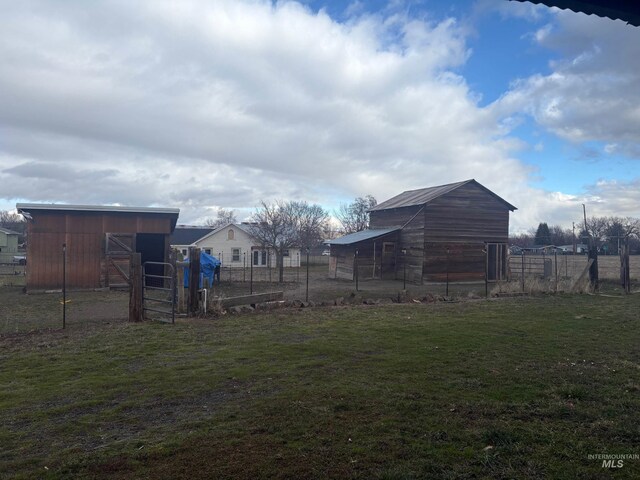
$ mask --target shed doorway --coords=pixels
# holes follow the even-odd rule
[[[138,233],[136,236],[136,252],[141,254],[141,262],[143,266],[147,262],[165,262],[165,236],[161,234]],[[164,269],[162,265],[152,265],[146,266],[146,272],[147,276],[145,281],[147,286],[159,286],[151,283],[161,283],[161,279],[154,279],[153,275],[164,276]]]
[[[396,248],[395,242],[383,242],[382,246],[381,263],[381,279],[391,279],[395,278],[396,256]]]
[[[488,281],[501,281],[506,279],[507,259],[507,248],[506,244],[490,243],[486,245],[487,265],[486,269]]]

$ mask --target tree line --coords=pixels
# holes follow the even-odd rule
[[[544,222],[539,223],[538,228],[532,228],[528,232],[510,237],[510,243],[519,247],[528,248],[538,246],[553,245],[558,246],[578,244],[587,244],[590,240],[594,241],[599,250],[604,253],[617,254],[621,246],[628,243],[632,252],[640,253],[640,219],[632,217],[604,216],[587,217],[586,222],[575,223],[573,228],[565,228],[559,225],[550,226]]]

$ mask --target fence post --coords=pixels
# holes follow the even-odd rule
[[[65,329],[66,327],[66,243],[64,243],[62,247],[63,247],[63,280],[62,284],[63,302],[62,300],[63,306],[63,311],[62,328]]]
[[[191,315],[196,315],[199,310],[199,295],[198,297],[200,274],[200,249],[195,247],[189,247],[189,281],[188,286],[189,290],[188,301],[188,313]]]
[[[185,307],[184,276],[183,256],[180,253],[180,266],[176,261],[176,271],[175,275],[176,279],[175,281],[176,285],[177,297],[176,301],[177,303],[177,311],[180,313],[184,313],[186,309]]]
[[[449,257],[450,251],[448,246],[446,249],[446,292],[445,296],[447,296],[448,298],[449,292]]]
[[[489,250],[489,245],[485,243],[485,251],[484,249],[485,257],[484,273],[485,287],[485,297],[488,298],[488,272]]]
[[[526,292],[525,291],[525,273],[524,262],[525,252],[526,251],[522,250],[521,255],[521,275],[522,293]]]
[[[253,260],[254,256],[253,251],[251,251],[250,268],[250,294],[253,294]]]
[[[356,291],[358,291],[358,279],[359,281],[358,274],[358,250],[356,247],[354,255],[354,267],[355,281]]]
[[[306,300],[308,303],[309,299],[309,254],[310,250],[308,246],[306,250],[307,255],[306,276]]]
[[[144,319],[143,310],[143,284],[141,260],[141,253],[134,253],[131,255],[130,270],[130,282],[129,289],[130,293],[129,306],[129,322],[139,322]]]
[[[554,252],[554,256],[555,276],[555,293],[557,293],[558,285],[558,273],[557,254],[557,250],[555,250]]]

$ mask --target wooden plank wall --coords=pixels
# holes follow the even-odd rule
[[[480,243],[446,243],[426,242],[425,247],[424,269],[423,276],[425,281],[436,282],[442,282],[446,281],[448,272],[449,281],[463,281],[484,280],[485,272],[485,261],[484,244]]]
[[[83,212],[31,211],[33,220],[28,223],[28,235],[27,254],[28,258],[27,277],[27,289],[56,289],[62,287],[63,265],[62,244],[67,243],[67,285],[71,288],[97,288],[105,285],[104,237],[106,233],[133,233],[137,232],[171,234],[171,221],[170,217],[154,214],[146,215],[125,213]]]
[[[473,184],[467,184],[435,200],[427,205],[425,209],[425,242],[473,243],[477,242],[508,243],[509,215],[509,210],[506,205],[484,190]]]
[[[424,222],[425,218],[422,212],[423,206],[411,206],[394,209],[370,212],[370,228],[375,229],[381,228],[404,227],[400,232],[396,245],[396,266],[394,275],[390,278],[403,279],[406,265],[406,280],[413,283],[422,283],[424,248]],[[404,248],[405,254],[401,253]]]

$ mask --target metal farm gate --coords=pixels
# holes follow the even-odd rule
[[[170,317],[171,323],[175,323],[175,316],[177,296],[176,273],[174,266],[171,263],[147,261],[142,265],[142,301],[143,315],[147,312],[153,312],[168,316],[167,320],[163,318],[158,318],[158,320],[168,322]]]

